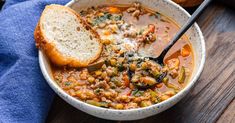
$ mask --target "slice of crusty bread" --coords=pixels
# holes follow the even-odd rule
[[[88,26],[84,20],[73,10],[67,7],[59,5],[51,4],[53,5],[46,6],[36,27],[34,34],[36,45],[38,48],[42,49],[53,63],[60,66],[67,65],[71,67],[85,67],[96,60],[100,56],[102,49],[102,45],[98,34]]]

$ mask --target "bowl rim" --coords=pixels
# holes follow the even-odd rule
[[[53,79],[51,79],[46,69],[46,65],[45,65],[43,56],[43,52],[39,50],[39,64],[43,75],[49,85],[56,93],[68,103],[74,106],[72,103],[80,104],[85,106],[89,108],[93,108],[95,110],[105,111],[116,112],[129,113],[141,111],[141,110],[146,109],[146,110],[154,108],[159,107],[164,104],[167,104],[172,103],[179,97],[184,96],[184,94],[188,93],[190,89],[194,86],[197,80],[201,74],[204,67],[206,56],[205,42],[204,37],[197,23],[196,23],[193,25],[199,36],[201,47],[202,56],[198,58],[202,60],[201,61],[199,65],[198,69],[192,77],[191,81],[189,81],[185,88],[184,88],[175,95],[172,97],[166,100],[159,103],[155,104],[145,107],[136,108],[132,109],[128,109],[122,110],[105,108],[92,105],[75,98],[66,93],[64,90],[59,87]],[[168,3],[175,7],[180,9],[187,17],[191,17],[191,15],[184,9],[179,5],[170,0],[161,0]],[[65,5],[65,6],[69,7],[71,5],[80,0],[72,0]],[[64,96],[66,99],[63,98]]]

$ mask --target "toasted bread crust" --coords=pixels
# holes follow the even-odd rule
[[[92,33],[95,39],[96,37],[99,42],[99,49],[100,49],[96,56],[91,59],[85,61],[81,61],[78,59],[72,57],[64,56],[63,53],[59,52],[54,44],[47,39],[41,28],[41,21],[44,16],[45,13],[43,12],[39,21],[36,27],[34,32],[34,36],[36,43],[36,47],[43,51],[49,58],[51,61],[53,63],[59,66],[64,66],[66,65],[72,67],[85,67],[96,60],[100,55],[102,51],[102,45],[101,40],[97,32],[92,29],[75,11],[69,8],[59,5],[49,5],[48,7],[47,5],[44,11],[47,11],[47,9],[53,9],[54,7],[58,7],[61,9],[65,9],[73,14],[77,16],[78,20],[84,25],[84,27]]]

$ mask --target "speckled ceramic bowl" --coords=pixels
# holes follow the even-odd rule
[[[174,96],[167,100],[157,104],[142,108],[133,109],[125,110],[120,110],[108,109],[94,106],[83,102],[79,100],[74,98],[63,91],[54,81],[52,77],[51,69],[47,58],[46,57],[43,52],[39,51],[39,60],[41,69],[44,76],[48,83],[55,92],[62,98],[67,102],[78,109],[83,111],[91,115],[101,118],[113,120],[135,120],[145,118],[159,113],[171,107],[184,97],[190,90],[194,85],[199,77],[200,73],[202,72],[205,60],[205,45],[203,36],[201,31],[197,24],[193,24],[195,25],[188,31],[186,35],[188,36],[193,47],[195,59],[195,64],[193,72],[188,84],[184,89]],[[158,11],[163,14],[173,19],[181,25],[187,21],[190,16],[184,9],[169,0],[79,0],[70,2],[66,5],[77,11],[88,7],[100,5],[105,4],[130,4],[137,1],[141,3],[142,5],[154,10]]]

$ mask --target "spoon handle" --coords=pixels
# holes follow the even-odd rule
[[[202,12],[209,4],[209,3],[214,0],[204,0],[204,1],[196,10],[189,19],[183,26],[176,34],[170,42],[164,49],[160,55],[158,56],[163,59],[164,57],[171,48],[181,37],[195,22],[196,20]]]

